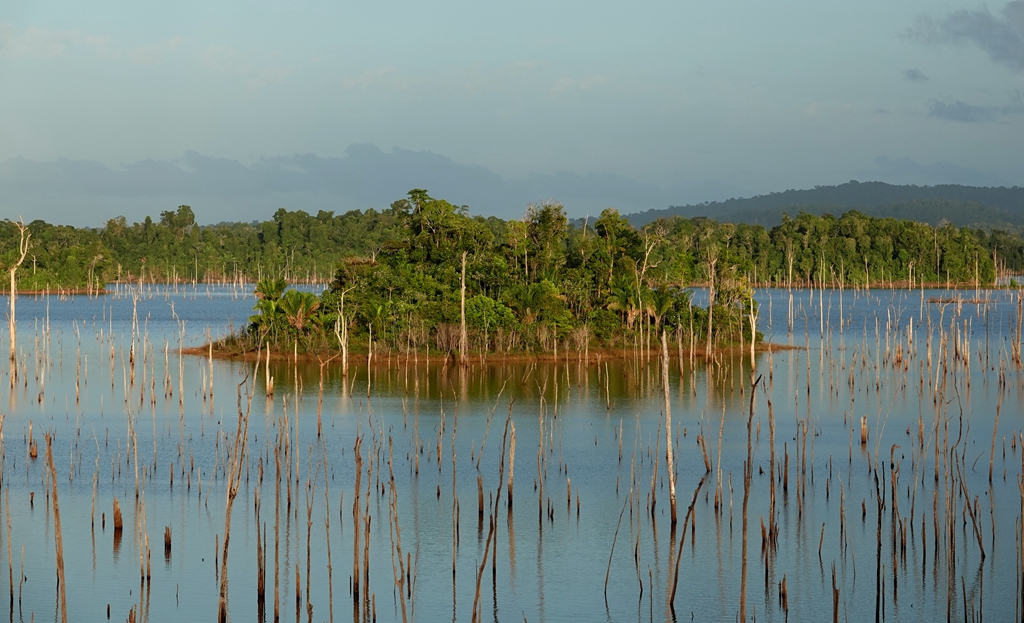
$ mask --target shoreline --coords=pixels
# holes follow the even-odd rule
[[[603,348],[590,350],[586,353],[570,350],[560,352],[557,357],[552,353],[472,353],[467,356],[467,363],[471,365],[497,362],[520,363],[558,363],[575,361],[593,363],[606,360],[623,361],[636,357],[655,359],[660,357],[661,348],[635,350],[631,347],[613,349]],[[180,350],[182,354],[231,361],[262,361],[266,359],[266,351],[234,351],[218,350],[215,342]],[[392,351],[388,353],[374,353],[371,363],[377,364],[394,360],[411,362],[415,361],[445,365],[458,365],[458,353],[450,353],[446,355]],[[272,352],[269,359],[274,362],[289,361],[305,363],[340,363],[340,353],[302,353]],[[749,356],[749,348],[732,345],[713,350],[710,354],[706,354],[703,348],[685,349],[681,352],[685,356],[709,359],[719,355]],[[755,346],[755,352],[759,353],[806,349],[804,345],[790,345],[764,342]],[[366,362],[368,353],[364,352],[349,353],[349,365],[356,365]],[[675,348],[669,348],[669,359],[679,359],[679,351]]]
[[[57,289],[29,290],[17,290],[17,296],[44,296],[48,295],[67,296],[76,296],[80,295],[93,296],[107,295],[113,293],[105,288],[98,289],[82,288],[55,288]],[[9,289],[0,289],[0,296],[10,296]]]
[[[766,282],[750,283],[751,287],[755,289],[790,290],[836,290],[857,292],[867,290],[906,290],[975,291],[1000,291],[1024,289],[1024,275],[1004,276],[1008,279],[1021,278],[1019,285],[1013,286],[1008,283],[1000,285],[994,283],[978,285],[973,282],[948,283],[944,282],[919,282],[899,281],[865,284],[831,284],[824,286],[812,283],[796,282],[790,285]],[[90,289],[85,287],[61,288],[57,287],[52,289],[18,290],[17,295],[43,296],[48,295],[103,295],[116,294],[115,290],[108,287]],[[159,287],[197,287],[201,286],[236,287],[244,285],[244,290],[248,290],[250,286],[255,286],[255,281],[237,285],[221,282],[200,282],[195,283],[155,282],[145,282],[142,286]],[[707,289],[710,283],[703,281],[695,281],[679,287]],[[306,286],[308,285],[329,287],[330,283],[314,283],[297,282],[289,283],[289,287],[296,285]],[[137,284],[125,281],[119,282],[113,281],[106,286],[132,286]],[[0,288],[0,296],[7,296],[11,292],[6,288]]]

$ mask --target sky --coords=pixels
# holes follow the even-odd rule
[[[493,2],[196,1],[157,2],[5,0],[0,7],[0,217],[97,226],[120,214],[134,221],[188,203],[202,222],[266,219],[278,208],[309,211],[384,208],[416,187],[478,213],[519,219],[530,202],[561,201],[571,216],[595,215],[608,206],[627,212],[851,181],[925,184],[1021,185],[1024,153],[1024,2],[925,1],[840,3],[815,1],[615,2],[596,0]]]

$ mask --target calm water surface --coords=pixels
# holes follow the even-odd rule
[[[743,578],[743,500],[752,378],[761,377],[753,396],[747,535],[746,616],[786,621],[779,588],[785,577],[790,620],[827,620],[833,612],[833,568],[840,619],[917,621],[1020,618],[1021,443],[1022,377],[1012,362],[1018,303],[1011,292],[827,291],[760,290],[760,328],[771,342],[794,347],[754,356],[736,352],[671,362],[669,388],[680,524],[671,529],[660,363],[629,348],[622,360],[583,360],[574,352],[556,362],[475,364],[466,371],[383,352],[369,371],[360,358],[345,379],[335,365],[320,365],[274,362],[275,396],[266,398],[265,372],[252,364],[176,355],[247,322],[254,301],[245,291],[202,286],[91,298],[20,297],[17,306],[20,375],[11,389],[9,369],[2,380],[4,510],[11,527],[0,534],[0,567],[11,559],[14,599],[8,618],[23,621],[57,618],[55,531],[44,466],[43,433],[53,432],[70,621],[120,619],[135,607],[142,621],[211,620],[217,613],[220,549],[225,528],[225,457],[250,394],[249,451],[230,525],[229,616],[233,621],[274,620],[275,449],[287,429],[289,477],[281,486],[277,543],[281,617],[307,621],[307,581],[313,621],[359,619],[351,592],[354,532],[355,438],[363,436],[362,512],[370,516],[368,609],[381,621],[402,620],[393,567],[395,512],[412,583],[406,603],[409,619],[470,621],[485,549],[478,607],[484,620],[735,620],[740,613]],[[514,503],[510,510],[499,472],[506,421],[515,428]],[[763,550],[762,527],[771,517],[770,414],[775,424],[777,546]],[[269,540],[266,613],[257,608],[257,534]],[[149,536],[151,580],[141,582],[139,554]],[[114,535],[111,506],[116,496],[124,512],[124,531]],[[697,436],[703,432],[712,469],[708,477]],[[676,557],[680,555],[674,612],[669,606]],[[491,516],[497,508],[495,547],[486,547]],[[40,448],[38,460],[29,457],[29,429]],[[860,444],[861,418],[867,417],[868,443]],[[392,511],[389,456],[398,500]],[[478,478],[483,488],[485,514],[478,513]],[[173,535],[169,553],[162,546],[165,526]],[[135,377],[132,381],[133,314],[135,322]],[[693,521],[683,522],[693,498]]]

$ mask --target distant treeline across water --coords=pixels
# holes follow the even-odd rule
[[[995,221],[1012,214],[1003,208],[969,207],[955,201],[924,200],[892,206],[875,216],[843,210],[827,203],[764,209],[754,198],[671,210],[690,213],[702,206],[705,213],[746,212],[749,222],[723,222],[703,216],[665,216],[661,211],[623,217],[608,209],[596,220],[569,221],[559,206],[560,224],[550,235],[540,236],[529,211],[522,221],[470,215],[467,207],[448,203],[458,236],[473,230],[486,233],[486,244],[472,248],[472,256],[495,255],[530,272],[577,267],[596,252],[606,261],[658,263],[652,272],[657,283],[681,285],[709,281],[708,254],[711,249],[721,256],[715,267],[746,276],[753,283],[842,282],[850,285],[907,281],[991,283],[998,272],[1024,272],[1024,242],[1012,226],[958,227],[954,222]],[[279,209],[270,220],[199,225],[191,206],[181,206],[135,224],[116,216],[99,228],[79,228],[36,220],[26,224],[31,235],[27,256],[16,274],[19,290],[95,289],[114,281],[181,282],[258,281],[266,277],[283,277],[289,282],[331,282],[339,266],[364,257],[373,262],[412,236],[416,206],[403,198],[385,210],[356,210],[340,214]],[[19,232],[15,222],[0,223],[0,261],[8,271],[18,259]],[[544,276],[558,288],[560,278],[579,284],[579,274],[556,270]],[[556,254],[551,262],[537,253]],[[1018,189],[991,189],[1011,194]],[[530,267],[531,259],[543,261]]]

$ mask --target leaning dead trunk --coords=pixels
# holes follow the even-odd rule
[[[59,588],[59,597],[62,623],[67,623],[66,588],[64,565],[64,558],[61,521],[58,498],[57,478],[52,451],[52,436],[48,433],[45,437],[46,443],[46,457],[52,485],[52,504],[54,519],[57,579]]]
[[[705,356],[710,355],[712,347],[713,323],[713,310],[715,299],[715,279],[716,267],[718,259],[717,248],[712,245],[708,251],[707,266],[709,282],[708,307],[708,317]]]
[[[249,412],[251,408],[252,392],[248,394],[248,402],[244,412],[242,408],[242,387],[247,381],[246,377],[238,386],[237,402],[238,418],[232,452],[230,459],[231,463],[227,472],[227,485],[225,513],[225,526],[221,562],[218,619],[220,623],[225,623],[228,617],[226,612],[228,580],[227,576],[231,518],[231,514],[234,500],[237,495],[243,470],[248,439]]]
[[[750,324],[750,354],[751,368],[755,367],[756,324],[756,321],[758,316],[753,296],[753,290],[751,288],[749,302],[750,307],[748,312]]]

